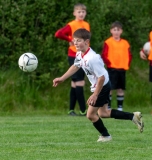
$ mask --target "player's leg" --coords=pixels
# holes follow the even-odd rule
[[[124,95],[124,92],[126,88],[126,71],[124,70],[118,70],[118,76],[117,91],[117,109],[121,111],[123,110]]]
[[[102,108],[101,106],[99,110],[98,111],[98,115],[102,118],[112,118],[124,120],[133,120],[133,118],[134,114],[132,113],[121,111],[114,109],[107,109],[107,105],[106,103]]]
[[[120,89],[117,89],[117,108],[119,111],[123,111],[123,107],[124,97],[124,90]]]
[[[74,110],[75,109],[76,101],[76,89],[75,82],[71,81],[71,85],[70,94],[70,102],[68,114],[74,116],[76,116],[77,115]]]
[[[109,96],[109,102],[107,107],[109,108],[107,109],[111,109],[112,96],[112,91],[111,89]]]
[[[105,104],[101,107],[99,108],[98,113],[99,117],[104,118],[110,118],[111,114],[111,110],[113,109],[109,109],[107,108],[108,104],[109,103]]]
[[[118,79],[117,81],[118,77],[118,73],[117,70],[112,68],[108,68],[107,70],[108,72],[111,85],[111,90],[109,95],[109,99],[108,106],[109,109],[113,107],[111,105],[112,99],[112,92],[117,89],[117,83]]]
[[[100,106],[104,106],[104,104],[108,104],[109,100],[110,86],[110,82],[108,82],[102,89],[98,96],[98,97],[94,106],[89,106],[87,113],[87,117],[92,121],[95,128],[99,131],[101,135],[97,141],[100,142],[110,141],[112,138],[108,132],[107,128],[105,127],[101,118],[99,117],[98,112],[98,111],[103,107],[99,108]],[[106,109],[108,112],[108,109],[106,105]]]
[[[142,116],[141,112],[135,112],[133,113],[120,111],[118,110],[113,109],[112,108],[110,117],[112,118],[124,120],[132,120],[137,126],[140,132],[143,132],[144,122],[143,124]]]
[[[72,80],[71,81],[70,95],[68,96],[70,96],[69,109],[68,114],[74,116],[76,116],[77,115],[74,110],[75,108],[77,98],[76,95],[76,86],[74,81],[75,77],[74,75],[72,76],[71,77]],[[70,66],[73,65],[74,61],[74,58],[72,57],[68,57],[68,61]]]
[[[94,107],[89,105],[87,113],[87,117],[93,124],[93,125],[96,129],[101,135],[97,141],[97,142],[101,142],[110,141],[112,139],[109,133],[108,132],[107,128],[104,126],[103,122],[99,116],[97,115],[98,107]]]
[[[84,94],[84,90],[83,88],[85,84],[84,78],[85,74],[83,70],[80,68],[75,74],[76,79],[75,80],[76,90],[76,94],[77,100],[79,104],[80,110],[80,115],[85,116],[86,114],[86,103]]]
[[[76,115],[74,111],[75,106],[76,102],[77,101],[78,101],[80,108],[80,115],[86,115],[86,105],[84,93],[83,88],[85,83],[84,78],[85,74],[83,70],[80,68],[76,73],[71,76],[72,81],[71,85],[70,98],[70,105],[69,114]],[[73,57],[68,57],[68,59],[70,66],[74,64],[74,62],[75,58]]]
[[[150,61],[149,70],[149,82],[152,82],[152,61]]]
[[[99,117],[104,118],[113,118],[121,120],[130,120],[134,122],[137,126],[140,132],[143,132],[144,122],[143,124],[141,112],[135,112],[133,113],[120,111],[115,109],[107,109],[107,104],[103,105],[105,106],[99,108],[98,113]]]
[[[152,82],[152,61],[150,61],[149,68],[149,82]],[[151,98],[150,96],[152,102],[152,85],[151,87],[151,96],[150,94]],[[151,113],[152,115],[152,110]]]

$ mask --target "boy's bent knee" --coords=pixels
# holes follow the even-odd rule
[[[107,110],[109,109],[105,110],[104,112],[98,112],[99,117],[104,118],[109,118],[111,114],[111,110]]]
[[[97,114],[87,114],[86,117],[92,122],[96,122],[99,118]]]

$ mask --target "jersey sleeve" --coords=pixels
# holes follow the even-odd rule
[[[108,66],[110,65],[110,61],[108,59],[108,49],[109,49],[107,44],[105,43],[104,42],[103,49],[101,55],[101,56],[103,60],[107,67]]]
[[[60,29],[55,33],[55,37],[60,39],[65,40],[69,42],[73,41],[72,40],[70,37],[72,34],[71,27],[68,25],[66,25],[66,26]]]
[[[81,68],[81,57],[80,59],[79,54],[81,53],[77,52],[74,62],[74,66],[79,67],[77,68]]]

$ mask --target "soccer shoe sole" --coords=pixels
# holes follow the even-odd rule
[[[100,139],[97,140],[97,142],[107,142],[112,140],[112,137],[111,136],[107,138],[106,138],[102,136],[98,138]]]
[[[143,132],[144,123],[142,119],[142,115],[141,112],[134,112],[134,114],[135,118],[133,118],[133,122],[138,126],[138,128],[141,133]]]

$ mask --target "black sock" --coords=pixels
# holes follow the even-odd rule
[[[70,95],[70,110],[74,110],[76,102],[76,89],[72,87],[71,86]]]
[[[76,94],[77,98],[80,108],[80,109],[83,114],[86,110],[86,104],[84,95],[83,88],[82,86],[76,86]]]
[[[113,109],[111,111],[111,118],[119,119],[128,120],[132,120],[134,115],[133,113],[125,112]]]
[[[95,122],[93,123],[94,127],[100,132],[102,136],[110,136],[108,132],[101,119],[100,118]]]
[[[117,104],[118,108],[123,108],[124,95],[122,96],[117,95]]]

